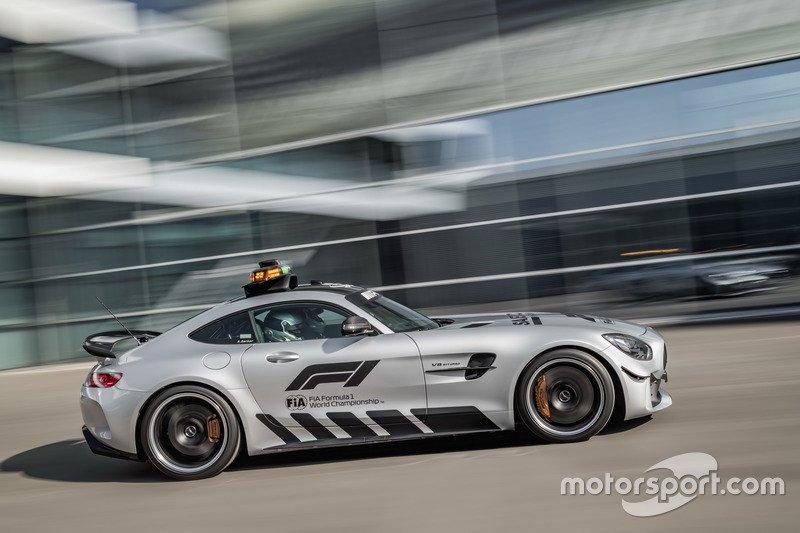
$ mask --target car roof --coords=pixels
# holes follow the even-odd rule
[[[315,295],[325,294],[345,297],[351,294],[363,292],[369,289],[358,286],[334,283],[313,282],[308,284],[301,285],[289,290],[269,291],[264,293],[247,297],[243,295],[220,303],[192,317],[170,329],[181,330],[187,329],[194,330],[201,324],[210,323],[231,314],[265,305],[283,299],[290,301],[295,300],[299,301],[303,299],[302,293],[307,293],[312,299]]]
[[[232,305],[239,308],[248,308],[272,301],[284,299],[289,301],[302,299],[305,292],[309,297],[314,293],[318,293],[346,297],[351,294],[360,293],[369,290],[363,287],[351,285],[335,283],[326,283],[315,281],[308,284],[299,285],[292,289],[276,290],[272,290],[259,294],[255,294],[248,296],[243,295],[221,303],[218,307],[227,308]]]
[[[329,291],[340,294],[347,295],[354,293],[362,292],[368,289],[358,286],[334,283],[313,282],[309,284],[299,285],[291,291]]]
[[[346,296],[350,294],[363,292],[369,289],[363,287],[345,284],[313,281],[311,283],[299,285],[291,289],[271,290],[262,293],[250,295],[241,295],[221,303],[220,305],[226,305],[245,300],[251,300],[260,299],[265,296],[274,297],[278,295],[283,295],[300,293],[305,292],[328,292]]]

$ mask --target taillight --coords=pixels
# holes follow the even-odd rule
[[[122,377],[122,373],[116,372],[93,372],[88,375],[84,385],[87,387],[95,387],[106,388],[114,386]]]

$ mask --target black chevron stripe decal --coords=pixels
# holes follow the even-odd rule
[[[353,438],[372,438],[377,436],[377,433],[371,429],[368,425],[364,424],[357,416],[349,412],[331,412],[325,414],[329,419],[343,429]]]
[[[298,422],[303,427],[307,430],[316,438],[320,440],[333,439],[337,437],[326,428],[317,420],[309,414],[305,413],[292,413],[292,418]]]
[[[398,410],[376,410],[366,412],[367,416],[390,435],[381,435],[351,412],[329,412],[325,415],[333,424],[347,433],[348,437],[338,437],[318,419],[308,413],[292,413],[291,417],[298,425],[310,433],[314,439],[310,441],[301,441],[291,428],[283,425],[271,415],[261,413],[255,416],[285,443],[268,448],[297,448],[410,438],[431,435]],[[425,409],[411,409],[411,415],[423,421],[423,425],[438,435],[499,430],[500,428],[476,407],[472,406]]]
[[[270,415],[266,414],[257,414],[255,417],[265,425],[287,444],[298,443],[301,441],[294,434]]]
[[[421,435],[425,433],[398,410],[381,410],[379,411],[367,411],[367,416],[373,420],[393,436],[398,436]]]

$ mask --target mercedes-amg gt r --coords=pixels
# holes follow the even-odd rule
[[[217,305],[161,334],[143,330],[106,332],[87,337],[83,348],[99,359],[80,390],[85,439],[94,453],[151,462],[160,472],[177,479],[201,479],[221,473],[241,451],[251,455],[305,448],[523,428],[548,442],[584,441],[601,430],[615,412],[624,420],[646,416],[670,406],[672,399],[660,386],[666,379],[666,346],[661,336],[649,327],[595,316],[533,312],[429,318],[371,290],[355,286],[317,282],[301,285],[289,267],[273,260],[261,262],[245,287],[245,295]]]

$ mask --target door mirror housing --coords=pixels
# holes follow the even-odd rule
[[[375,333],[370,323],[366,318],[359,316],[351,316],[342,323],[342,336],[372,335]]]

